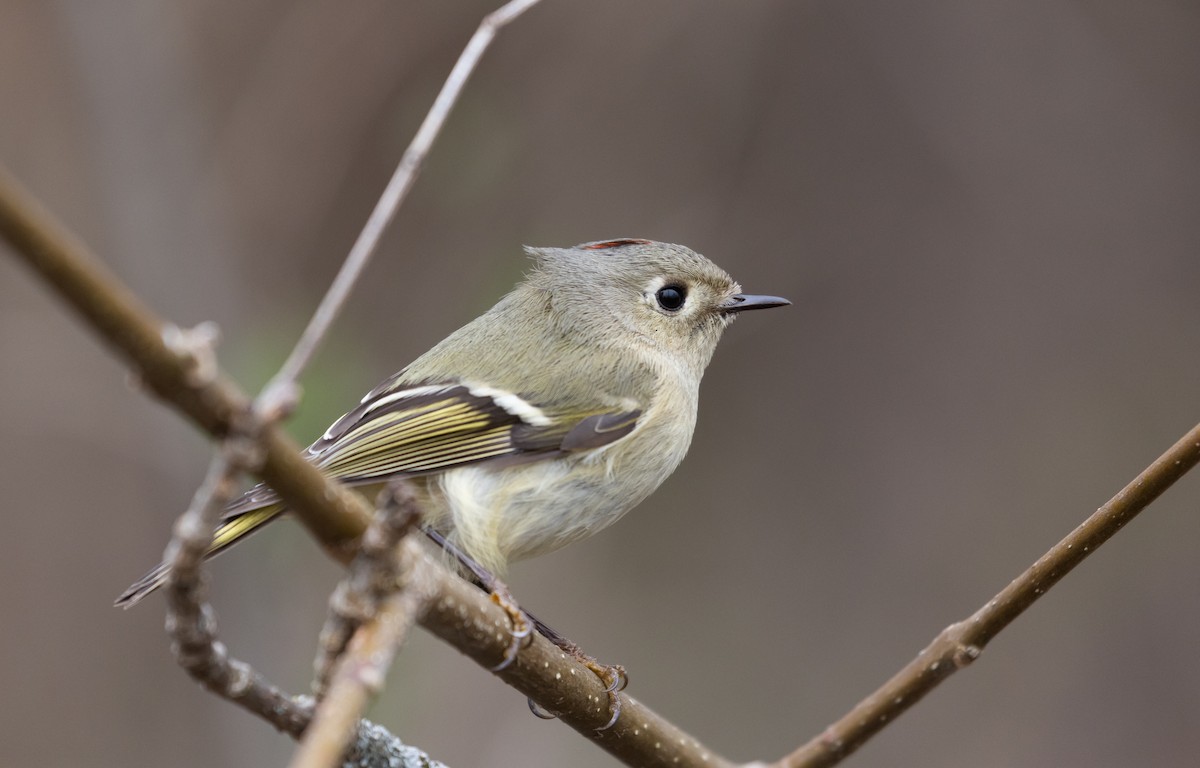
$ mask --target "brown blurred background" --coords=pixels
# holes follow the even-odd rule
[[[911,658],[939,629],[974,610],[1200,419],[1200,7],[1193,0],[751,1],[724,3],[546,1],[501,35],[477,74],[350,309],[304,380],[308,395],[294,431],[307,442],[375,383],[496,300],[527,267],[519,248],[634,235],[686,243],[709,255],[754,291],[788,295],[795,307],[744,318],[729,332],[706,380],[690,458],[656,495],[604,535],[514,569],[510,583],[524,603],[601,658],[628,666],[634,695],[734,759],[774,758],[816,733]],[[258,387],[285,356],[478,19],[497,1],[7,3],[0,13],[0,157],[157,310],[178,323],[219,322],[222,362],[248,387]],[[113,596],[154,562],[206,464],[206,443],[188,425],[128,387],[125,372],[6,252],[0,260],[0,492],[5,500],[0,550],[0,764],[15,766],[283,765],[293,746],[265,725],[201,691],[170,661],[158,597],[128,613],[109,608]],[[951,680],[852,759],[861,766],[1194,766],[1200,757],[1200,477],[1187,478],[995,641],[978,664]],[[423,633],[405,648],[372,717],[454,766],[611,765],[611,759],[561,725],[533,719],[519,694]],[[229,646],[290,691],[306,690],[316,634],[337,572],[293,524],[251,540],[214,567],[215,598]]]

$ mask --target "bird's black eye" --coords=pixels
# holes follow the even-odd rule
[[[665,310],[673,312],[678,310],[684,305],[686,297],[686,290],[685,286],[672,284],[660,288],[656,293],[656,298],[659,305]]]

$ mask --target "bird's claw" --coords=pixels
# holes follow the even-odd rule
[[[536,703],[533,699],[529,698],[527,700],[528,706],[532,714],[537,717],[544,720],[550,720],[557,719],[555,715],[549,712]]]
[[[522,610],[504,584],[492,578],[490,599],[507,613],[512,624],[511,641],[500,663],[492,668],[492,672],[500,672],[510,667],[516,660],[522,646],[528,641],[532,642],[532,635],[535,629],[539,631],[562,650],[592,671],[603,684],[611,715],[604,725],[595,729],[598,733],[610,729],[617,723],[622,709],[620,694],[628,684],[628,676],[623,666],[601,664],[594,658],[583,652],[581,648]],[[543,709],[530,699],[528,703],[532,714],[543,719],[555,719],[554,715]]]
[[[628,685],[628,676],[623,666],[619,665],[604,665],[575,649],[572,654],[577,656],[578,660],[586,666],[605,684],[605,692],[608,698],[611,715],[606,724],[595,729],[598,732],[606,731],[616,724],[621,712],[621,704],[619,693]],[[555,715],[547,711],[531,699],[527,699],[529,709],[536,717],[546,720],[556,719]]]
[[[624,690],[628,683],[628,675],[622,665],[607,665],[601,664],[591,657],[579,659],[605,684],[605,691],[607,695],[611,717],[605,725],[595,729],[598,732],[606,731],[614,726],[618,720],[621,712],[621,700],[619,694]]]
[[[510,638],[510,643],[500,663],[493,667],[491,671],[498,672],[505,670],[515,661],[521,648],[532,635],[534,627],[525,614],[515,602],[510,595],[495,590],[491,595],[491,600],[505,610],[509,617],[512,627]]]

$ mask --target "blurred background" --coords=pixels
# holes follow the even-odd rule
[[[514,569],[509,582],[521,602],[600,658],[630,669],[630,693],[733,759],[773,759],[810,738],[898,669],[946,625],[971,613],[1200,420],[1200,5],[1186,0],[999,0],[660,2],[547,0],[498,37],[348,310],[303,381],[307,395],[293,431],[307,443],[365,391],[500,297],[529,266],[520,248],[629,236],[688,243],[726,268],[750,291],[790,296],[795,307],[745,317],[729,331],[704,383],[699,425],[688,461],[658,492],[612,530]],[[331,278],[457,55],[493,1],[6,2],[0,12],[0,158],[155,309],[177,324],[220,323],[222,363],[248,388],[258,388],[281,362]],[[159,596],[127,613],[109,607],[114,596],[159,559],[172,521],[202,477],[209,446],[188,424],[131,388],[126,372],[4,248],[0,246],[0,490],[6,503],[0,546],[0,763],[13,766],[283,765],[294,747],[268,726],[203,692],[170,660]],[[999,637],[976,665],[954,677],[851,759],[859,766],[1193,766],[1200,757],[1200,477],[1190,475]],[[562,725],[532,718],[521,695],[421,632],[403,650],[372,718],[454,766],[613,765],[613,760]],[[317,633],[338,571],[291,522],[250,541],[213,566],[214,597],[228,646],[290,691],[306,691]]]

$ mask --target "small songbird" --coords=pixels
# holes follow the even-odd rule
[[[683,459],[693,436],[701,377],[725,328],[740,312],[790,304],[785,298],[742,294],[739,284],[712,262],[686,247],[638,239],[616,239],[565,248],[527,248],[537,262],[527,279],[490,309],[375,388],[306,450],[306,458],[337,480],[369,492],[398,476],[411,478],[424,514],[422,524],[431,535],[497,578],[511,561],[552,551],[608,527],[658,487]],[[220,553],[286,511],[273,490],[260,484],[227,506],[207,555]],[[116,605],[130,607],[165,582],[169,568],[160,565],[117,597]]]

